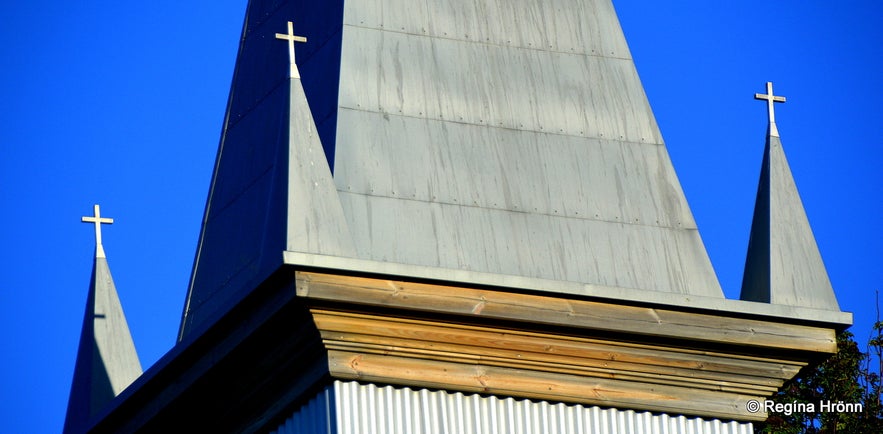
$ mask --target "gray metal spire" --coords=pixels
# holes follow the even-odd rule
[[[769,125],[751,230],[740,298],[746,300],[836,311],[840,310],[783,149],[773,114],[773,102],[785,102],[785,97],[772,96],[772,83],[767,83],[767,94],[756,94],[755,98],[768,100]]]
[[[96,251],[89,289],[65,423],[64,432],[73,433],[85,431],[90,425],[94,417],[116,396],[141,375],[142,370],[109,268],[101,241],[101,224],[111,224],[114,220],[100,217],[99,205],[94,205],[94,217],[83,217],[81,221],[95,224],[96,242]]]
[[[533,279],[571,284],[577,293],[619,297],[636,290],[672,298],[724,298],[643,89],[610,0],[539,2],[525,0],[452,3],[443,1],[250,2],[191,283],[182,320],[181,339],[194,327],[211,323],[275,272],[285,263],[333,262],[376,272],[390,267],[430,269],[434,275],[512,282]],[[279,33],[295,17],[299,33],[310,36],[308,45],[290,31]],[[287,59],[280,40],[288,42]]]
[[[247,37],[243,38],[224,130],[208,200],[196,259],[186,300],[179,339],[194,328],[209,324],[280,267],[284,250],[322,255],[353,257],[355,253],[328,163],[301,80],[295,58],[295,42],[306,42],[307,38],[294,35],[293,22],[287,21],[287,33],[275,33],[275,38],[288,42],[287,77],[280,77],[281,43],[255,43]],[[254,56],[273,60],[273,72],[261,69],[265,64],[243,63],[241,59]],[[255,32],[251,37],[258,39],[278,26],[266,24],[257,31],[250,29],[247,21],[244,34]],[[204,315],[192,315],[197,310]]]

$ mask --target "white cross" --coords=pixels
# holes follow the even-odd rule
[[[294,42],[307,42],[307,38],[305,37],[294,35],[292,22],[288,20],[287,26],[288,34],[275,33],[276,39],[287,40],[289,48],[290,68],[290,78],[300,78],[295,61],[295,57]]]
[[[102,244],[101,231],[101,223],[110,224],[114,223],[112,218],[102,218],[100,215],[100,209],[98,204],[94,204],[94,217],[83,216],[81,222],[94,223],[95,227],[96,245],[96,256],[100,257],[104,257]]]
[[[786,98],[782,96],[777,96],[773,95],[773,87],[772,82],[766,82],[767,94],[763,94],[755,93],[755,99],[762,100],[766,100],[768,104],[769,122],[771,125],[775,123],[774,110],[774,102],[784,103],[786,100]]]

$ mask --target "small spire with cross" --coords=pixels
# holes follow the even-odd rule
[[[307,42],[307,38],[302,36],[295,36],[293,30],[293,22],[288,21],[287,26],[288,34],[276,33],[275,35],[276,39],[287,40],[288,42],[290,65],[290,78],[300,78],[295,59],[294,42],[300,42],[304,43]]]
[[[787,99],[782,96],[775,96],[773,93],[773,86],[772,82],[767,82],[766,85],[767,93],[765,94],[756,93],[754,98],[758,100],[766,100],[768,104],[768,110],[770,134],[771,136],[779,137],[778,131],[775,123],[774,108],[774,102],[784,103]]]
[[[113,224],[113,218],[102,218],[100,215],[100,208],[98,204],[94,204],[94,216],[90,217],[88,216],[83,216],[81,222],[94,223],[95,227],[96,247],[96,258],[102,258],[106,257],[102,246],[101,229],[101,224]]]

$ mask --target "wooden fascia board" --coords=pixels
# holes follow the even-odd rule
[[[835,330],[828,328],[694,312],[596,301],[475,288],[354,276],[296,271],[296,290],[298,296],[314,301],[334,302],[444,314],[458,317],[522,322],[630,335],[693,342],[699,349],[710,344],[744,348],[747,352],[786,351],[802,352],[811,358],[836,352]]]
[[[653,411],[737,420],[765,420],[766,414],[753,414],[745,410],[745,402],[758,397],[753,395],[725,394],[666,385],[631,382],[550,372],[528,371],[521,369],[418,359],[395,356],[355,353],[335,350],[329,352],[329,368],[336,378],[420,387],[520,397],[524,398]]]

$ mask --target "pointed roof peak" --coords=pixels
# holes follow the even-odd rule
[[[133,382],[142,372],[141,366],[102,246],[100,225],[113,223],[113,219],[101,218],[99,205],[94,205],[94,217],[82,217],[82,222],[95,223],[96,251],[89,288],[65,423],[64,432],[81,432],[87,429],[96,415],[114,398]]]
[[[772,82],[767,82],[767,94],[755,94],[755,98],[768,101],[769,123],[747,253],[740,298],[746,300],[835,311],[840,310],[794,180],[776,127],[772,103],[785,101],[784,97],[772,95]]]
[[[287,41],[289,72],[285,86],[275,81],[258,80],[266,95],[256,107],[251,107],[252,102],[231,91],[232,101],[228,114],[242,109],[241,104],[249,105],[248,113],[228,123],[224,130],[200,236],[200,241],[182,316],[179,339],[210,324],[258,284],[283,265],[283,252],[288,251],[338,257],[355,257],[356,252],[320,135],[295,59],[295,42],[307,42],[307,37],[295,35],[292,21],[287,21],[287,33],[275,33],[275,39]],[[242,80],[234,79],[233,89],[255,87],[248,71],[255,65],[241,60],[254,49],[281,62],[281,44],[269,43],[267,35],[255,33],[258,42],[244,41],[236,71],[242,71]],[[271,177],[262,172],[242,173],[242,151],[254,148],[261,149],[259,156]],[[267,33],[282,23],[278,23],[260,30]]]

